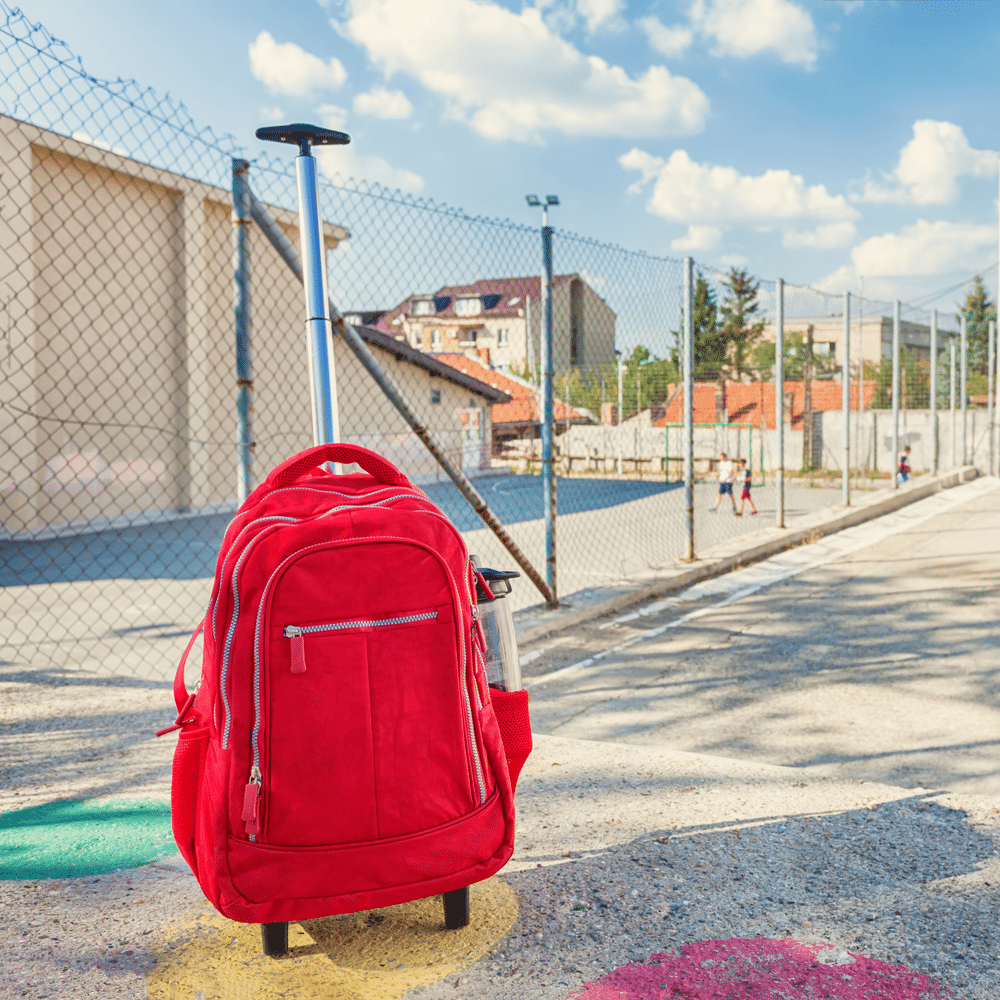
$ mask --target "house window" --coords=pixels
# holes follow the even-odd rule
[[[441,329],[432,329],[431,331],[430,342],[432,350],[440,349],[441,345]]]
[[[497,343],[498,347],[508,345],[508,329],[497,329]]]
[[[434,313],[434,302],[430,299],[417,300],[412,303],[411,314],[416,315],[430,315]]]
[[[431,389],[431,404],[441,404],[441,393],[440,389]]]
[[[479,315],[482,311],[482,303],[479,297],[468,297],[466,298],[458,298],[455,302],[455,311],[458,316],[468,316]]]

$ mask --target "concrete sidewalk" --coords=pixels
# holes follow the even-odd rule
[[[550,610],[542,604],[516,612],[514,616],[519,644],[522,648],[538,640],[576,625],[691,586],[701,581],[765,559],[782,551],[879,517],[938,492],[975,479],[979,472],[972,466],[965,466],[945,473],[923,475],[893,490],[883,489],[867,493],[853,492],[850,508],[838,502],[788,521],[785,528],[774,527],[735,537],[699,553],[694,564],[681,559],[647,572],[634,575],[613,585],[580,591],[561,599],[559,608]]]

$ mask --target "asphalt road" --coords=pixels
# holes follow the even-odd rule
[[[145,580],[156,579],[195,580],[213,576],[220,543],[232,514],[215,514],[203,516],[186,516],[132,527],[68,534],[55,538],[0,541],[0,587],[117,579]],[[572,539],[566,558],[573,548],[573,515],[596,514],[585,523],[599,527],[598,534],[616,538],[616,546],[627,550],[632,541],[621,535],[621,526],[629,522],[629,510],[641,511],[647,529],[650,515],[672,524],[668,546],[671,559],[683,548],[684,493],[681,484],[577,477],[557,479],[558,512]],[[471,481],[503,524],[536,533],[544,518],[541,478],[537,476],[508,475],[479,477]],[[774,522],[773,486],[755,490],[762,517],[731,524],[723,517],[700,517],[716,495],[713,485],[699,484],[699,529],[704,544]],[[451,482],[431,483],[421,487],[464,534],[483,530],[483,522]],[[836,496],[829,490],[788,486],[787,517],[792,517],[830,502]],[[540,551],[531,555],[544,563],[544,539]],[[719,513],[725,516],[727,503]]]
[[[658,602],[630,615],[597,622],[522,653],[531,676],[533,728],[558,736],[654,746],[813,769],[829,775],[994,795],[1000,793],[1000,549],[1000,481],[981,479],[926,499],[888,516],[695,588],[681,599]],[[543,684],[538,678],[562,670]]]

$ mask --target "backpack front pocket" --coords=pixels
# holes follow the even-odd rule
[[[270,628],[266,677],[267,719],[262,767],[264,843],[292,846],[354,843],[404,835],[457,819],[478,805],[464,722],[466,712],[455,649],[453,612],[451,605],[313,623],[273,623]]]

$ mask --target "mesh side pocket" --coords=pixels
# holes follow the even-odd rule
[[[195,845],[196,811],[199,792],[204,769],[208,735],[208,727],[189,730],[181,730],[173,759],[171,791],[171,811],[172,829],[178,849],[196,875]]]
[[[490,696],[494,711],[501,734],[511,783],[512,790],[516,790],[516,785],[520,772],[532,749],[532,739],[528,703],[528,692],[524,690],[512,692],[491,689]]]

